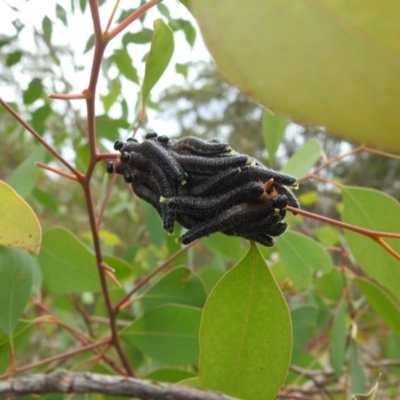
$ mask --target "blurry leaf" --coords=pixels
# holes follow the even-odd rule
[[[375,400],[379,388],[378,381],[371,389],[368,393],[364,394],[356,394],[352,395],[353,400]]]
[[[57,3],[56,6],[56,14],[57,18],[59,18],[67,28],[68,25],[67,20],[67,15],[66,11],[61,5]]]
[[[7,53],[6,61],[5,63],[7,67],[10,67],[20,62],[21,59],[23,54],[21,51],[15,51],[8,54]]]
[[[99,236],[101,240],[102,241],[108,246],[114,247],[115,246],[120,246],[122,245],[122,241],[120,237],[116,234],[110,231],[105,229],[101,229],[99,232]],[[91,235],[90,238],[91,240]]]
[[[89,145],[85,140],[84,142],[83,140],[78,143],[80,144],[75,147],[76,149],[76,154],[75,165],[78,170],[84,171],[87,167],[90,161],[90,149]]]
[[[359,278],[358,277],[357,282],[362,292],[371,306],[391,329],[400,337],[400,309],[399,305],[395,303],[391,297],[381,288],[376,284],[365,279]]]
[[[168,19],[171,19],[171,15],[169,10],[167,6],[166,5],[162,3],[158,3],[157,6],[158,11],[164,16]]]
[[[205,285],[207,292],[207,294],[211,292],[211,291],[224,274],[224,272],[222,269],[213,267],[205,267],[200,270],[199,273],[200,276]]]
[[[85,10],[86,9],[87,1],[88,0],[79,0],[80,9],[83,14]]]
[[[307,174],[310,170],[321,157],[322,151],[321,143],[316,139],[310,139],[291,157],[281,170],[283,172],[287,174],[292,175],[299,178]]]
[[[194,377],[194,374],[190,372],[181,370],[163,368],[165,369],[159,369],[152,372],[146,375],[144,379],[148,380],[175,383],[187,379]]]
[[[114,141],[119,135],[118,129],[128,129],[129,125],[126,120],[118,119],[113,119],[106,115],[100,115],[96,117],[96,127],[97,133],[100,137],[108,139]]]
[[[150,235],[152,243],[158,247],[164,246],[165,242],[165,236],[163,228],[161,219],[156,210],[148,203],[140,199],[141,208],[146,227]]]
[[[100,290],[100,283],[94,254],[79,240],[71,233],[63,228],[53,228],[45,233],[43,237],[42,250],[39,257],[39,261],[42,271],[45,286],[54,293],[61,294],[73,292],[96,291]]]
[[[332,300],[339,301],[343,295],[344,287],[343,277],[341,272],[333,268],[329,273],[325,274],[314,281],[315,286],[319,289],[319,292],[324,298]]]
[[[307,343],[312,333],[315,323],[317,313],[317,309],[313,306],[305,305],[306,306],[301,306],[291,311],[291,316],[293,328],[293,347],[292,354],[291,363],[296,363],[296,359],[300,354]]]
[[[121,337],[121,341],[129,362],[130,364],[135,370],[143,363],[144,355],[139,349],[123,337]],[[107,399],[108,400],[108,396]]]
[[[167,364],[174,365],[183,365],[197,363],[198,359],[198,337],[201,315],[201,309],[179,305],[168,305],[153,309],[138,318],[128,327],[120,331],[121,336],[136,346],[145,353],[154,359]]]
[[[94,34],[91,34],[86,43],[85,50],[84,48],[83,54],[85,54],[93,48],[95,44],[95,38]],[[85,2],[86,4],[86,0],[84,0]]]
[[[399,225],[400,217],[400,205],[395,199],[377,190],[353,187],[343,187],[343,196],[344,206],[343,221],[363,228],[386,232],[400,233]],[[398,288],[398,283],[400,280],[400,265],[399,261],[389,254],[380,246],[371,239],[363,235],[347,230],[345,230],[345,237],[348,245],[353,255],[362,269],[372,278],[376,280],[379,284],[387,288],[400,300],[400,292]],[[384,239],[398,254],[400,254],[400,240],[390,239]]]
[[[15,329],[13,333],[12,339],[13,345],[15,352],[22,352],[26,347],[29,342],[29,338],[30,334],[29,328],[31,328],[33,324],[19,321],[17,324]],[[4,373],[8,369],[10,365],[10,341],[8,336],[0,330],[0,373]]]
[[[337,229],[333,227],[327,225],[323,225],[315,230],[314,233],[316,237],[323,245],[328,246],[333,246],[337,245],[340,241],[339,235]]]
[[[124,76],[129,80],[135,83],[139,84],[139,80],[136,69],[133,65],[133,61],[130,56],[127,50],[117,49],[113,52],[112,58],[113,61],[116,65],[120,73]]]
[[[173,21],[178,24],[179,28],[182,29],[185,36],[185,39],[192,49],[193,48],[196,38],[196,30],[192,23],[189,21],[181,19],[176,19],[178,20]]]
[[[252,244],[250,249],[244,258],[220,280],[208,297],[203,313],[200,332],[200,379],[201,387],[222,392],[235,397],[249,400],[254,399],[272,400],[285,380],[290,361],[292,339],[290,315],[285,300],[256,245]]]
[[[342,369],[344,364],[345,358],[346,332],[346,319],[347,303],[344,301],[342,301],[336,313],[333,324],[331,332],[331,341],[332,345],[330,353],[331,365],[334,370],[337,377],[342,376]]]
[[[125,48],[129,43],[142,44],[146,44],[150,42],[152,38],[153,34],[153,30],[146,28],[142,28],[139,32],[133,33],[127,32],[123,37],[122,42]]]
[[[0,247],[0,302],[1,306],[0,319],[0,327],[9,338],[11,338],[18,321],[23,312],[28,301],[32,286],[32,272],[30,256],[27,251],[6,247]]]
[[[35,78],[30,81],[30,82],[27,89],[23,92],[23,101],[25,105],[27,105],[31,104],[36,100],[40,98],[44,95],[42,83],[40,79],[39,78]]]
[[[13,189],[4,182],[0,181],[0,245],[20,248],[32,251],[37,255],[40,250],[42,233],[39,221],[32,209]]]
[[[176,73],[181,74],[186,80],[188,76],[188,66],[189,65],[185,64],[176,63],[175,65],[175,69]]]
[[[51,115],[53,111],[50,105],[46,104],[36,109],[31,115],[31,124],[34,129],[42,136],[45,130],[45,123],[47,118]]]
[[[312,205],[316,203],[318,199],[318,192],[316,191],[311,191],[302,194],[298,196],[297,197],[299,201],[302,206],[308,206]]]
[[[276,114],[266,108],[263,113],[262,124],[262,129],[263,127],[265,145],[268,152],[268,164],[272,167],[274,164],[275,155],[278,148],[281,142],[286,128],[288,124],[288,118],[284,116]]]
[[[52,29],[52,22],[46,15],[42,20],[42,26],[44,38],[47,43],[51,43]]]
[[[140,301],[143,311],[146,312],[158,306],[169,304],[179,304],[202,308],[206,299],[206,295],[204,286],[201,280],[187,268],[183,267],[178,267],[165,275],[157,282],[146,291]]]
[[[120,81],[118,78],[111,80],[108,81],[108,93],[105,95],[100,95],[100,98],[102,102],[105,112],[105,113],[109,113],[110,109],[114,104],[117,100],[121,92],[121,83]]]
[[[52,194],[48,192],[44,191],[41,190],[36,187],[33,191],[33,194],[36,200],[47,209],[53,212],[57,212],[58,210],[58,204],[56,200]]]
[[[278,239],[277,244],[282,261],[283,264],[289,276],[294,282],[298,288],[306,288],[310,283],[313,270],[320,271],[324,273],[329,273],[332,267],[330,257],[327,253],[316,241],[300,233],[291,231],[288,231]]]
[[[400,2],[367,0],[316,2],[301,2],[266,0],[238,1],[233,8],[231,0],[190,1],[190,8],[200,26],[206,44],[216,63],[229,81],[239,86],[244,93],[249,94],[259,103],[270,106],[277,112],[292,116],[295,120],[325,127],[328,131],[349,141],[356,141],[381,147],[390,146],[400,149],[400,136],[392,132],[400,132],[400,120],[397,116],[400,99],[400,91],[398,87],[400,43],[397,39],[400,35]]]
[[[118,280],[122,280],[123,279],[129,277],[134,280],[135,276],[135,275],[131,266],[128,262],[123,259],[120,258],[113,255],[105,254],[103,254],[103,259],[106,264],[111,267],[115,269],[115,275]]]
[[[44,161],[46,149],[42,146],[37,146],[35,150],[19,165],[7,179],[7,183],[11,185],[18,193],[22,197],[26,198],[32,191],[36,185],[40,175],[40,168],[35,165],[35,162]]]
[[[350,358],[349,362],[350,366],[351,386],[351,390],[353,393],[358,392],[366,392],[366,378],[364,373],[363,366],[359,360],[358,351],[356,343],[353,340],[350,344]]]
[[[145,74],[142,86],[141,98],[142,106],[146,103],[148,97],[152,89],[164,72],[168,65],[173,54],[174,48],[174,39],[172,29],[161,19],[157,19],[154,23],[154,31],[150,51],[146,61]]]
[[[243,256],[246,252],[246,249],[242,245],[242,239],[238,237],[234,237],[225,235],[221,233],[214,233],[211,237],[207,237],[202,239],[202,244],[204,245],[215,254],[221,256],[226,259],[231,260],[236,260]]]

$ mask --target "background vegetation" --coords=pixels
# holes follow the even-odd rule
[[[0,377],[5,379],[62,369],[132,376],[166,382],[188,384],[222,392],[240,399],[341,399],[373,389],[366,398],[397,399],[400,374],[400,241],[399,225],[400,163],[394,152],[399,141],[392,114],[380,114],[383,142],[375,129],[373,139],[345,117],[335,132],[359,143],[346,142],[327,135],[324,127],[298,124],[303,121],[330,126],[318,112],[307,119],[300,109],[286,107],[272,90],[261,89],[272,97],[262,98],[253,89],[261,77],[255,73],[248,87],[227,68],[225,49],[231,49],[227,40],[240,40],[225,27],[240,20],[249,32],[262,37],[265,33],[249,22],[254,15],[232,16],[229,25],[217,6],[204,4],[215,18],[205,19],[203,6],[192,9],[209,42],[209,31],[220,25],[223,48],[207,43],[223,72],[254,98],[226,82],[213,65],[204,62],[172,65],[185,84],[169,86],[158,95],[151,91],[167,67],[174,51],[174,38],[181,34],[192,48],[197,37],[193,19],[182,5],[177,18],[170,14],[171,1],[132,4],[73,0],[54,3],[43,14],[40,27],[26,22],[25,10],[3,2],[0,7],[12,8],[14,33],[0,33],[1,143],[0,274]],[[235,150],[257,157],[268,166],[296,176],[301,184],[297,194],[304,212],[286,217],[290,228],[272,248],[250,246],[248,241],[216,234],[183,248],[174,241],[181,229],[177,226],[173,237],[164,234],[158,216],[150,206],[137,199],[125,183],[104,173],[106,161],[115,158],[112,142],[136,132],[138,138],[161,121],[169,121],[168,136],[194,135],[228,141]],[[94,56],[85,86],[77,90],[69,76],[85,73],[79,52],[57,42],[54,31],[80,32],[75,21],[83,17],[87,24],[93,23],[93,34],[85,39],[87,53]],[[283,76],[276,79],[277,86],[303,106],[307,101],[294,89],[284,85],[288,59],[269,52],[264,64],[273,56]],[[303,82],[312,101],[308,114],[320,99],[307,73]],[[316,16],[310,32],[328,20],[336,28],[331,13]],[[235,53],[236,59],[247,61],[240,67],[251,74],[252,55]],[[289,112],[293,119],[271,112],[253,98]],[[335,10],[353,27],[358,25],[345,10]],[[31,32],[34,48],[19,39],[25,31]],[[328,91],[337,104],[343,101],[340,92]],[[370,66],[362,57],[353,61],[355,66]],[[360,11],[369,16],[372,10],[367,1]],[[368,108],[353,115],[368,116]],[[286,33],[275,32],[274,38],[284,38]],[[48,394],[47,399],[58,399],[60,394]],[[312,53],[319,60],[319,46]],[[322,73],[318,83],[325,84]],[[264,55],[256,45],[253,50]],[[70,395],[76,400],[84,395]]]

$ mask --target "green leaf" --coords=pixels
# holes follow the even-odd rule
[[[316,2],[301,2],[266,0],[240,0],[233,5],[231,0],[190,1],[190,8],[199,25],[206,44],[216,63],[229,81],[234,83],[262,104],[270,106],[277,112],[292,116],[295,120],[326,127],[329,132],[347,140],[400,149],[400,135],[392,133],[400,131],[400,120],[397,116],[400,93],[398,87],[400,43],[397,39],[400,35],[399,17],[400,13],[400,3],[389,0],[376,1],[370,0]]]
[[[136,69],[133,64],[133,61],[129,54],[127,50],[119,49],[115,49],[111,58],[116,65],[120,73],[124,76],[129,80],[135,83],[139,84],[139,80]]]
[[[378,285],[374,283],[362,278],[358,278],[357,282],[362,292],[371,306],[391,329],[400,337],[400,308],[386,292]]]
[[[40,169],[34,163],[39,161],[43,162],[45,158],[46,150],[43,146],[37,146],[35,150],[19,165],[7,179],[7,183],[13,187],[18,193],[21,197],[26,198],[32,191],[36,185],[40,175]]]
[[[25,105],[27,105],[31,104],[36,100],[42,97],[44,94],[42,83],[40,79],[39,78],[35,78],[30,81],[30,82],[27,89],[23,92],[23,101]]]
[[[322,150],[321,143],[316,139],[310,139],[291,157],[281,171],[287,174],[292,175],[296,177],[301,177],[307,174],[310,170],[320,158],[322,154]]]
[[[207,291],[207,294],[210,293],[213,288],[222,277],[224,275],[224,271],[222,269],[213,267],[206,267],[204,268],[203,268],[199,271],[199,275],[204,283],[205,286]]]
[[[307,343],[311,335],[316,322],[317,310],[315,306],[304,305],[306,306],[301,306],[291,311],[291,316],[293,327],[293,347],[292,354],[291,363],[295,363],[297,358],[300,354]]]
[[[21,51],[15,51],[8,54],[7,53],[6,62],[6,66],[9,67],[10,67],[20,62],[21,59],[23,54]]]
[[[188,65],[186,64],[176,63],[175,65],[175,69],[176,73],[181,74],[186,80],[188,76]]]
[[[33,191],[33,194],[36,200],[42,205],[49,210],[56,213],[58,210],[58,203],[55,198],[51,193],[44,191],[41,190],[36,187]]]
[[[164,276],[148,290],[144,293],[140,303],[144,313],[158,306],[169,304],[180,304],[202,308],[206,299],[205,287],[197,275],[193,274],[191,270],[185,267],[178,267]]]
[[[330,258],[327,252],[314,240],[300,233],[291,231],[287,231],[285,234],[278,238],[277,244],[279,252],[281,256],[282,262],[289,276],[298,288],[306,288],[310,283],[312,275],[314,270],[320,271],[326,273],[330,272],[332,267]]]
[[[0,247],[0,302],[1,306],[0,319],[0,327],[9,338],[11,338],[18,321],[23,312],[28,301],[32,286],[32,272],[30,256],[26,251],[18,249],[4,247]]]
[[[252,244],[250,249],[244,258],[220,280],[208,297],[203,313],[200,331],[200,379],[201,387],[222,392],[245,400],[274,399],[286,377],[290,361],[292,340],[290,314],[282,294],[256,245]]]
[[[49,43],[51,42],[52,30],[52,21],[46,16],[45,16],[42,21],[42,27],[44,38],[47,43]]]
[[[195,43],[197,34],[197,33],[195,28],[191,22],[186,20],[180,19],[173,21],[178,24],[179,28],[182,29],[185,36],[185,39],[192,49]]]
[[[140,200],[141,209],[143,213],[143,218],[151,239],[152,243],[158,247],[161,247],[165,245],[165,235],[160,217],[154,208],[148,203],[142,200]]]
[[[42,251],[39,257],[39,261],[42,271],[45,286],[54,293],[61,294],[73,292],[96,291],[100,290],[100,283],[94,254],[77,238],[71,233],[65,229],[61,228],[53,228],[45,233],[43,237]]]
[[[314,231],[314,233],[316,237],[323,245],[328,246],[333,246],[337,245],[340,241],[340,238],[337,229],[327,225],[324,225]]]
[[[364,372],[363,366],[360,362],[359,358],[358,349],[356,344],[353,340],[350,344],[349,361],[350,366],[351,386],[351,390],[353,393],[358,392],[366,392],[366,378]]]
[[[152,30],[147,28],[144,28],[139,31],[140,32],[132,33],[129,32],[124,35],[122,41],[125,48],[129,43],[139,44],[145,44],[149,43],[152,39],[153,35],[153,31]]]
[[[342,374],[342,368],[344,364],[345,358],[346,334],[346,319],[347,303],[344,301],[342,301],[336,313],[333,324],[331,334],[331,341],[332,345],[330,354],[331,364],[335,372],[336,376],[340,377]]]
[[[9,186],[5,182],[0,181],[0,245],[21,248],[34,252],[37,256],[40,250],[42,233],[39,222],[35,214],[29,205]]]
[[[95,43],[95,38],[94,34],[91,34],[86,43],[85,50],[84,48],[83,54],[85,54],[91,50],[94,47]],[[86,0],[84,0],[85,2],[86,5]]]
[[[156,308],[151,310],[135,320],[131,325],[120,332],[121,336],[136,346],[145,353],[156,360],[167,364],[176,365],[183,365],[197,363],[199,347],[198,342],[198,337],[201,315],[201,309],[187,306],[177,305],[169,305]]]
[[[36,109],[31,115],[31,124],[34,129],[42,136],[45,130],[45,123],[47,118],[51,115],[53,111],[50,105],[46,104]]]
[[[163,74],[169,63],[174,51],[174,39],[172,29],[161,19],[157,19],[154,23],[154,31],[150,51],[146,61],[145,74],[142,86],[141,97],[141,102],[143,107],[146,102],[151,90]]]
[[[79,4],[81,12],[84,13],[85,9],[86,9],[87,1],[88,0],[79,0]]]
[[[67,20],[67,15],[66,11],[61,5],[57,3],[56,6],[56,14],[57,18],[59,18],[67,28],[68,25]]]
[[[106,114],[107,113],[108,113],[110,109],[114,104],[117,100],[121,92],[121,83],[118,77],[117,79],[110,80],[107,85],[108,89],[108,93],[105,95],[100,95],[100,98],[103,104],[104,109]]]
[[[298,200],[302,206],[307,206],[314,205],[318,200],[318,192],[316,191],[308,191],[310,192],[302,193],[302,194],[297,196]]]
[[[343,221],[363,228],[386,232],[400,233],[398,221],[400,220],[400,205],[395,199],[381,192],[371,189],[352,187],[343,187],[343,200],[344,204]],[[378,283],[391,291],[393,295],[400,299],[400,293],[398,289],[398,283],[400,280],[400,263],[380,246],[368,237],[345,229],[345,237],[350,250],[360,266],[371,278],[375,279]],[[390,239],[383,239],[390,246],[400,255],[400,240]]]
[[[112,255],[106,254],[104,254],[103,257],[105,263],[111,267],[115,269],[115,275],[118,280],[121,280],[126,278],[129,277],[132,279],[136,278],[135,277],[134,271],[133,271],[131,266],[128,262],[121,258]]]
[[[325,274],[314,281],[315,286],[319,289],[319,292],[321,296],[327,299],[334,300],[338,302],[341,298],[345,289],[344,287],[343,276],[341,272],[333,268],[329,273]]]
[[[129,125],[126,120],[118,119],[112,119],[107,114],[102,115],[96,116],[96,129],[97,133],[100,137],[105,138],[111,140],[115,140],[118,136],[118,129],[128,129]]]
[[[228,260],[237,260],[245,254],[246,250],[242,243],[242,239],[238,237],[233,237],[227,236],[221,233],[215,233],[211,237],[207,237],[202,239],[202,243],[210,250],[215,254],[220,256]]]
[[[276,152],[281,142],[286,128],[288,124],[288,118],[284,116],[276,114],[269,110],[265,108],[263,115],[262,122],[262,126],[264,134],[264,139],[267,151],[268,151],[268,162],[271,167],[274,165],[274,161]]]

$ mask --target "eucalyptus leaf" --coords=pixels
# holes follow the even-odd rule
[[[290,361],[292,340],[290,315],[285,300],[270,271],[256,245],[252,244],[250,249],[243,259],[222,278],[214,288],[208,298],[204,308],[200,332],[200,387],[222,392],[235,397],[248,400],[273,400],[285,380]]]

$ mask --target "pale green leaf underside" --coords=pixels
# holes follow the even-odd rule
[[[209,0],[197,1],[191,0],[190,7],[200,26],[205,42],[219,67],[230,81],[236,84],[248,95],[277,112],[289,115],[302,122],[326,126],[330,132],[344,139],[400,149],[400,136],[394,133],[400,131],[400,120],[398,116],[398,105],[400,101],[400,87],[397,82],[400,72],[400,3],[390,0],[352,0],[300,1],[284,0],[239,0],[233,4],[231,0]]]

